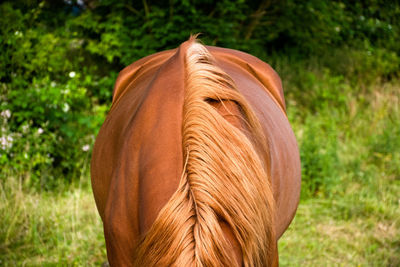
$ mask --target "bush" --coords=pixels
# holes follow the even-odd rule
[[[1,32],[3,37],[0,41],[3,53],[1,80],[1,102],[0,109],[2,116],[0,122],[1,130],[1,163],[6,167],[1,174],[6,176],[10,175],[23,177],[26,184],[35,188],[43,188],[48,189],[54,187],[61,178],[68,182],[87,171],[88,158],[94,138],[105,116],[106,106],[103,99],[107,98],[107,105],[111,94],[112,84],[116,76],[115,72],[105,77],[100,78],[99,74],[93,73],[80,65],[83,60],[83,56],[71,57],[71,55],[82,54],[79,47],[74,46],[76,40],[72,37],[75,33],[66,31],[60,28],[50,29],[42,22],[42,16],[47,15],[43,3],[24,15],[8,3],[3,3],[0,8],[3,12]],[[34,24],[35,28],[29,28],[24,25]],[[62,14],[61,19],[68,17]]]

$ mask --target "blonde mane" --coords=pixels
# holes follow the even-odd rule
[[[182,147],[185,161],[183,173],[178,188],[169,201],[160,212],[157,218],[136,249],[134,257],[134,266],[236,266],[230,244],[221,227],[221,223],[228,225],[241,250],[243,266],[270,266],[275,248],[276,242],[274,230],[274,201],[269,178],[269,160],[268,148],[258,120],[247,102],[237,89],[232,79],[218,67],[213,57],[206,48],[192,37],[189,46],[185,52],[185,96],[183,109],[182,136]],[[224,118],[211,103],[218,102],[223,105],[227,100],[236,104],[241,114],[232,114],[241,120],[241,129],[237,128]]]

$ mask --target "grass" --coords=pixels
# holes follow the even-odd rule
[[[296,107],[290,113],[293,124],[301,149],[303,169],[302,199],[294,221],[279,242],[281,266],[400,266],[400,114],[399,110],[400,86],[399,82],[383,83],[378,82],[360,94],[354,89],[355,93],[347,95],[344,107],[334,100],[326,109],[322,107],[316,112],[307,114],[307,119],[302,119]],[[330,88],[324,77],[320,78],[327,91],[341,87],[337,85]],[[313,153],[311,144],[317,143],[318,148],[317,153]],[[312,83],[318,86],[318,79]],[[316,129],[310,131],[311,126]]]
[[[350,206],[354,203],[345,202],[337,203],[327,200],[314,199],[305,202],[300,205],[296,218],[285,235],[281,240],[279,245],[280,251],[280,260],[282,266],[399,266],[400,261],[399,252],[399,242],[394,241],[399,237],[398,221],[385,220],[381,218],[373,216],[360,217],[349,219],[343,219],[337,218],[338,214],[332,213],[332,207],[339,209],[346,209],[346,206]]]
[[[276,67],[285,83],[290,119],[301,149],[302,171],[302,192],[301,201],[294,221],[279,242],[281,266],[400,266],[400,82],[396,80],[383,82],[370,78],[366,84],[360,83],[363,79],[358,76],[355,82],[343,74],[331,72],[321,67],[309,67],[282,60]],[[58,191],[38,192],[27,189],[19,179],[11,176],[0,183],[0,266],[98,266],[107,260],[101,221],[97,213],[87,177],[82,177],[80,182]]]
[[[293,222],[279,242],[281,266],[400,266],[400,223],[399,210],[400,200],[399,196],[400,188],[398,184],[394,187],[384,181],[386,177],[377,177],[376,183],[364,187],[355,182],[350,182],[343,190],[343,194],[329,198],[317,197],[302,201]],[[18,184],[6,184],[1,191],[0,211],[2,215],[0,233],[1,240],[0,253],[0,266],[100,266],[106,259],[104,241],[101,222],[96,209],[90,188],[73,187],[62,193],[27,193],[18,188]]]
[[[282,266],[400,266],[400,246],[399,239],[400,235],[398,214],[396,219],[395,214],[399,210],[393,203],[388,207],[378,199],[361,200],[359,195],[354,193],[353,197],[341,200],[316,198],[304,201],[300,205],[294,221],[279,242],[280,256],[280,262]],[[376,213],[366,211],[365,201],[380,211]],[[347,214],[351,214],[351,218],[347,218]]]
[[[82,187],[74,186],[62,192],[45,192],[39,193],[23,191],[20,184],[14,179],[10,179],[0,187],[0,211],[1,215],[0,226],[0,266],[98,266],[106,260],[106,254],[101,220],[97,213],[93,197],[89,186]]]

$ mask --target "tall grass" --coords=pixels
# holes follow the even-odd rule
[[[282,266],[400,266],[400,101],[400,84],[398,80],[383,83],[380,79],[368,84],[353,83],[348,77],[304,68],[294,79],[288,79],[287,87],[292,87],[289,91],[289,116],[300,146],[302,165],[302,199],[294,221],[279,243]]]
[[[101,221],[97,213],[90,188],[86,182],[85,186],[74,185],[62,192],[30,192],[22,189],[22,183],[17,179],[11,177],[0,186],[0,266],[98,266],[105,261],[105,247]]]

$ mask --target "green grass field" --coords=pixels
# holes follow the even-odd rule
[[[281,266],[400,266],[400,102],[400,87],[398,82],[376,82],[371,85],[355,88],[341,77],[322,72],[308,71],[296,76],[300,81],[285,75],[285,70],[281,69],[287,89],[287,101],[290,119],[300,145],[303,170],[302,197],[295,219],[279,242]],[[0,184],[0,266],[99,266],[107,260],[101,221],[97,213],[90,187],[89,176],[82,177],[76,182],[53,191],[32,191],[24,187],[22,180],[11,175]]]
[[[0,250],[0,266],[98,266],[106,260],[105,246],[100,217],[98,216],[93,197],[87,182],[88,177],[84,177],[86,185],[82,188],[77,184],[61,192],[41,193],[31,193],[23,192],[18,183],[5,183],[1,188],[0,211],[1,215],[0,236],[1,243]]]
[[[399,194],[400,188],[380,176],[376,182],[363,188],[359,183],[348,183],[342,194],[328,198],[318,197],[302,201],[292,224],[279,243],[281,266],[400,266]],[[101,222],[96,210],[90,187],[79,188],[74,186],[62,193],[25,193],[18,189],[18,184],[6,184],[1,189],[0,211],[2,215],[0,234],[2,242],[0,249],[0,266],[99,266],[107,260]]]

